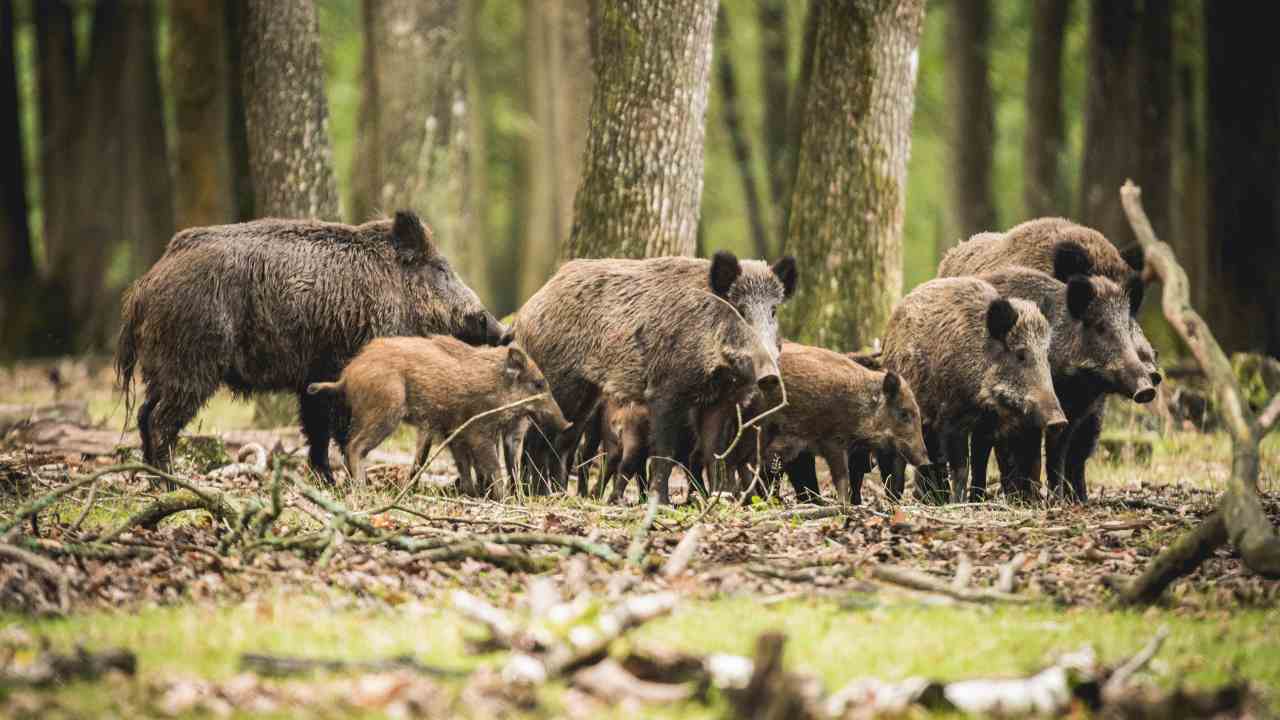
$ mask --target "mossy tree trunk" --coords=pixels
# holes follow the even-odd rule
[[[241,61],[248,157],[254,193],[254,210],[261,217],[340,219],[341,215],[331,153],[323,70],[318,43],[318,24],[315,6],[306,0],[247,0],[241,31]],[[255,405],[255,425],[277,426],[291,423],[296,416],[296,399],[280,395],[260,395]]]
[[[475,136],[471,121],[473,110],[467,72],[467,3],[451,0],[363,0],[362,9],[365,36],[359,140],[352,200],[352,218],[355,223],[386,216],[398,209],[415,209],[429,224],[442,249],[472,287],[485,297],[486,278],[475,194],[477,183],[471,161]]]
[[[1023,202],[1026,218],[1070,214],[1070,197],[1062,178],[1061,165],[1064,142],[1064,124],[1062,102],[1062,58],[1065,32],[1070,10],[1070,0],[1035,0],[1032,7],[1032,23],[1025,97],[1026,129],[1023,148]]]
[[[920,34],[924,16],[924,0],[819,0],[813,62],[796,179],[790,214],[787,249],[796,255],[803,278],[794,299],[784,307],[785,323],[791,338],[827,347],[853,349],[869,344],[880,335],[902,288],[902,235],[905,207],[906,176]]]
[[[228,49],[227,14],[221,4],[195,0],[173,0],[169,6],[170,68],[176,130],[175,225],[180,228],[235,222],[237,216],[231,137],[231,72]]]
[[[995,126],[992,89],[989,74],[989,45],[992,16],[990,0],[956,0],[947,6],[946,17],[947,102],[951,119],[949,126],[949,142],[951,153],[951,174],[950,179],[952,222],[950,241],[937,249],[940,255],[956,242],[981,231],[998,230],[992,176],[995,141]]]
[[[703,182],[703,158],[716,0],[619,0],[598,4],[596,74],[582,181],[575,199],[574,224],[563,254],[567,257],[645,257],[694,254]]]
[[[533,122],[527,149],[525,192],[527,218],[521,240],[518,301],[533,294],[553,272],[560,248],[572,232],[574,195],[580,179],[594,80],[591,68],[589,5],[588,0],[525,0],[526,94],[529,114]]]

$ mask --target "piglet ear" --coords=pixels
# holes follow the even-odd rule
[[[1137,317],[1144,298],[1145,286],[1140,274],[1136,272],[1130,276],[1126,282],[1125,288],[1129,301],[1129,308],[1131,317]]]
[[[717,296],[726,297],[731,287],[741,274],[742,270],[738,258],[731,252],[722,250],[715,253],[711,262],[709,281],[711,289]]]
[[[528,366],[528,358],[524,351],[519,347],[511,344],[507,349],[506,361],[504,367],[504,374],[508,379],[513,381],[519,378]]]
[[[1093,272],[1092,262],[1085,248],[1077,242],[1068,240],[1057,244],[1054,251],[1054,277],[1062,282],[1067,282],[1073,275],[1089,275]]]
[[[396,212],[392,228],[392,242],[399,251],[407,255],[429,256],[435,252],[430,232],[414,212],[405,210],[401,210]]]
[[[798,280],[798,273],[795,258],[791,256],[784,256],[771,267],[772,271],[781,282],[784,289],[784,299],[788,299],[794,294]]]
[[[1067,283],[1067,307],[1072,318],[1079,320],[1083,318],[1096,297],[1096,291],[1091,281],[1086,277],[1078,275],[1069,279]]]
[[[882,388],[885,396],[891,398],[897,396],[901,389],[901,378],[894,372],[890,371],[885,374]]]
[[[1017,311],[1006,298],[997,298],[990,303],[986,316],[986,323],[988,331],[991,337],[997,340],[1003,341],[1016,322],[1018,316]]]

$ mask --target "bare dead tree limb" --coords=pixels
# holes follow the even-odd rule
[[[1259,444],[1268,425],[1263,423],[1276,403],[1274,399],[1259,419],[1253,416],[1228,359],[1202,318],[1191,306],[1189,280],[1170,247],[1157,238],[1141,204],[1141,190],[1129,180],[1120,190],[1123,207],[1144,253],[1146,271],[1159,278],[1163,286],[1162,306],[1166,318],[1192,353],[1212,386],[1223,425],[1232,439],[1232,469],[1217,511],[1155,558],[1138,580],[1121,592],[1121,601],[1127,604],[1145,604],[1156,600],[1170,583],[1195,569],[1219,544],[1228,543],[1239,552],[1246,567],[1266,577],[1280,577],[1280,541],[1262,507],[1257,488],[1260,462]]]
[[[887,565],[876,565],[872,567],[871,575],[874,579],[915,590],[941,595],[962,601],[980,603],[1003,602],[1022,604],[1034,602],[1032,598],[986,588],[958,588],[951,584],[921,572],[905,568]]]
[[[1260,433],[1265,434],[1274,429],[1278,420],[1280,420],[1280,393],[1271,399],[1258,418]]]

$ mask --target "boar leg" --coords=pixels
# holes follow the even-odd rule
[[[652,400],[650,406],[652,420],[651,425],[652,443],[653,473],[649,479],[650,491],[658,493],[658,502],[664,505],[671,505],[669,482],[674,465],[679,459],[681,437],[687,433],[687,411],[677,403],[670,400]]]
[[[1037,498],[1040,481],[1042,430],[1033,426],[1017,429],[1003,441],[997,455],[1002,475],[1002,486],[1011,498],[1030,503]]]
[[[346,460],[351,478],[356,487],[364,487],[367,482],[362,464],[363,458],[374,448],[381,444],[398,426],[403,418],[403,410],[397,412],[393,410],[379,417],[358,416],[353,419],[351,436],[345,449]]]
[[[1059,431],[1046,434],[1045,444],[1046,454],[1046,470],[1049,489],[1052,496],[1060,498],[1064,498],[1071,493],[1071,489],[1066,479],[1066,458],[1071,442],[1081,423],[1080,419],[1070,421],[1067,427]]]
[[[850,497],[849,502],[854,505],[862,505],[861,490],[864,482],[865,476],[871,470],[871,451],[857,448],[849,448],[847,452],[847,460],[850,476]]]
[[[893,502],[902,502],[905,486],[906,464],[895,451],[880,449],[876,451],[876,462],[880,470],[883,485],[888,499]]]
[[[1085,416],[1071,434],[1064,459],[1066,478],[1074,492],[1075,500],[1082,503],[1087,501],[1087,491],[1085,474],[1087,461],[1095,451],[1102,429],[1103,416],[1100,410]]]
[[[578,495],[585,498],[592,495],[589,488],[590,468],[599,465],[596,461],[602,445],[606,445],[606,452],[607,457],[607,445],[602,442],[605,430],[602,426],[604,421],[603,403],[601,404],[591,416],[584,431],[581,450],[582,464],[578,471]],[[598,480],[596,489],[600,492],[604,491]]]
[[[803,450],[795,458],[785,465],[783,470],[787,476],[794,490],[797,503],[821,503],[822,501],[816,469],[816,457],[811,451]]]
[[[304,392],[299,394],[300,413],[303,433],[309,443],[309,462],[313,469],[324,482],[332,486],[335,482],[329,465],[328,454],[331,435],[330,426],[332,403],[331,399],[323,395],[310,395]],[[348,449],[348,465],[350,466],[350,453]],[[354,476],[355,468],[348,467]]]
[[[969,502],[986,502],[986,489],[988,469],[990,456],[996,440],[995,420],[991,418],[983,418],[975,428],[970,437],[970,457],[971,475],[969,495]]]
[[[460,493],[469,496],[476,496],[476,489],[472,480],[472,466],[469,452],[461,442],[450,447],[450,451],[454,458],[456,468],[459,475],[459,481],[458,485]]]
[[[835,490],[837,502],[842,505],[850,502],[850,487],[849,468],[847,456],[847,447],[842,445],[837,447],[824,447],[821,453],[829,468]]]
[[[501,477],[497,454],[493,443],[487,438],[483,438],[476,442],[470,443],[470,453],[476,477],[477,492],[481,497],[488,496],[495,500],[500,501],[504,499],[506,494],[504,485],[499,479],[498,483],[493,482]]]
[[[149,464],[158,469],[168,470],[172,459],[172,452],[181,429],[193,419],[210,393],[202,395],[188,391],[147,386],[147,398],[139,412],[139,429],[147,438],[144,442],[144,457]],[[175,489],[167,481],[163,485],[170,490]]]
[[[964,502],[968,489],[969,467],[969,438],[967,433],[959,432],[948,432],[946,442],[947,460],[951,484],[951,502]]]
[[[926,503],[937,504],[945,502],[949,494],[949,489],[946,485],[947,459],[945,436],[943,432],[927,428],[923,434],[930,462],[929,466],[917,467],[915,481],[915,495],[918,501]]]
[[[410,477],[416,477],[419,471],[423,469],[427,462],[432,448],[433,433],[429,429],[420,427],[417,430],[417,436],[415,457],[413,465],[411,466]]]

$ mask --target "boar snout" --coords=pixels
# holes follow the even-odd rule
[[[909,465],[920,467],[928,465],[930,461],[924,446],[923,438],[917,433],[910,443],[904,444],[900,444],[899,452]]]
[[[1153,386],[1149,384],[1146,384],[1138,389],[1132,396],[1132,399],[1139,404],[1145,404],[1150,402],[1154,399],[1156,392]]]
[[[1058,400],[1052,392],[1039,394],[1035,401],[1035,412],[1036,418],[1044,428],[1050,431],[1057,431],[1067,426],[1067,420]]]
[[[1152,368],[1149,372],[1149,377],[1150,381],[1153,386],[1159,386],[1163,379],[1162,375],[1158,368]]]
[[[501,341],[509,334],[508,329],[490,313],[486,309],[466,314],[463,320],[461,329],[454,335],[459,339],[473,346],[487,345],[494,346],[505,344]]]
[[[757,344],[752,360],[755,382],[760,389],[767,392],[775,389],[781,382],[779,369],[775,356],[767,350],[763,344]]]

